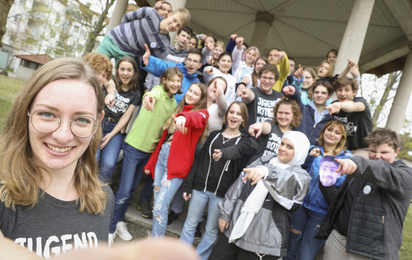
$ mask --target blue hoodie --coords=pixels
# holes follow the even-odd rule
[[[321,159],[323,158],[324,151],[322,147],[311,146],[310,149],[315,148],[319,148],[322,154],[315,158],[312,156],[307,156],[314,158],[312,165],[307,169],[309,174],[312,179],[311,180],[309,191],[304,199],[303,206],[311,210],[325,215],[329,207],[329,205],[326,201],[320,190],[319,185],[319,171]],[[353,157],[352,153],[348,150],[342,150],[336,157],[339,159],[343,159]],[[338,188],[341,186],[347,175],[339,177],[334,185]]]
[[[182,82],[181,87],[182,94],[176,94],[175,97],[177,104],[182,100],[185,94],[191,85],[196,82],[199,82],[198,78],[196,73],[192,74],[188,74],[188,71],[184,64],[184,63],[177,64],[171,61],[167,62],[155,57],[151,56],[150,56],[149,60],[148,65],[145,66],[142,60],[141,64],[141,68],[154,75],[157,77],[161,77],[162,74],[167,68],[172,67],[176,67],[180,69],[184,77]]]
[[[302,118],[299,126],[292,130],[300,131],[306,134],[312,146],[313,145],[319,146],[318,137],[319,139],[319,134],[322,128],[329,122],[334,118],[329,114],[329,110],[325,110],[321,113],[318,113],[313,101],[309,100],[307,106],[303,102],[304,96],[301,95],[301,93],[296,93],[289,97],[297,102],[301,110]],[[294,81],[293,86],[298,90],[300,90],[302,83]],[[310,161],[307,159],[305,163],[302,167],[307,168],[307,165]]]

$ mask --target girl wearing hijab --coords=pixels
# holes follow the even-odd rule
[[[219,227],[223,234],[214,247],[209,259],[213,260],[220,259],[258,259],[263,260],[276,259],[287,256],[287,245],[289,240],[290,214],[300,208],[308,190],[311,178],[301,167],[307,156],[310,144],[308,139],[303,133],[296,131],[286,131],[283,136],[278,152],[278,156],[268,155],[258,159],[245,169],[226,194],[224,200],[218,203],[220,212]]]

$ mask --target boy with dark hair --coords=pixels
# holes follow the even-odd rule
[[[189,26],[185,26],[178,30],[175,39],[175,43],[174,45],[170,45],[163,54],[159,58],[165,61],[171,61],[177,64],[182,63],[187,55],[188,51],[186,47],[189,42],[191,38],[192,30]]]
[[[329,109],[329,113],[336,119],[342,122],[346,125],[347,137],[347,146],[353,155],[359,155],[368,158],[367,149],[367,144],[364,140],[367,135],[373,130],[373,124],[368,103],[363,97],[355,97],[358,89],[358,84],[356,80],[346,77],[342,77],[335,81],[333,85],[337,95],[338,100],[327,106],[326,109]]]
[[[125,14],[119,26],[117,26],[108,32],[99,46],[97,51],[111,58],[115,58],[116,61],[124,56],[129,56],[137,58],[145,53],[144,45],[147,44],[156,57],[161,57],[162,54],[170,44],[169,32],[173,32],[188,24],[190,21],[190,12],[186,9],[178,9],[174,11],[165,19],[153,8],[147,7],[141,7],[135,11]]]
[[[164,53],[159,58],[166,62],[171,61],[177,64],[184,62],[188,52],[185,46],[189,43],[192,32],[193,34],[191,27],[185,26],[178,30],[175,39],[175,45],[169,45],[166,49]],[[150,91],[155,85],[159,85],[160,83],[159,77],[157,77],[152,74],[148,73],[146,77],[145,84],[144,82],[145,92]]]
[[[315,238],[327,239],[324,250],[324,260],[363,259],[399,259],[399,250],[402,244],[402,235],[403,223],[409,207],[412,196],[412,169],[401,161],[394,161],[400,150],[400,140],[396,132],[383,128],[378,128],[365,138],[365,142],[369,147],[369,160],[359,156],[348,159],[337,159],[340,165],[337,171],[349,175],[345,180],[339,190],[335,186],[325,187],[319,183],[322,193],[330,206],[321,225],[319,233]]]
[[[191,34],[191,38],[189,42],[190,43],[188,43],[186,48],[189,50],[191,50],[193,48],[197,48],[198,46],[198,40],[195,34],[193,33]]]
[[[170,67],[178,67],[182,72],[184,76],[181,89],[182,94],[175,95],[176,102],[179,103],[184,96],[190,85],[196,82],[199,82],[196,72],[202,65],[201,61],[203,57],[201,50],[195,48],[189,51],[183,63],[177,64],[173,62],[169,61],[167,62],[155,57],[151,56],[150,51],[147,45],[145,45],[146,51],[142,58],[141,68],[154,75],[160,77],[165,70]]]

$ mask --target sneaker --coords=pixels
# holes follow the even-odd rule
[[[178,218],[179,214],[175,213],[172,209],[171,211],[168,215],[168,221],[167,225],[169,226],[170,225]]]
[[[116,236],[116,233],[109,233],[108,240],[109,247],[110,246],[114,244],[114,240]]]
[[[152,209],[149,201],[139,201],[136,207],[140,212],[141,210],[141,215],[142,217],[147,219],[151,219],[153,218]]]
[[[116,231],[115,233],[119,235],[120,238],[126,241],[128,241],[132,240],[132,235],[128,232],[127,228],[126,223],[122,222],[118,222],[116,226]]]
[[[202,236],[202,232],[201,228],[202,222],[199,222],[196,228],[196,231],[194,237],[196,239],[200,239]]]

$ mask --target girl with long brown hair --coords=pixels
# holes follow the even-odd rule
[[[169,206],[177,190],[190,171],[193,161],[196,144],[204,142],[207,132],[207,123],[209,114],[206,108],[207,104],[207,90],[205,85],[201,83],[193,83],[181,101],[163,127],[164,131],[162,137],[155,150],[144,169],[146,174],[154,175],[154,192],[153,223],[152,236],[164,236],[166,232]]]
[[[223,130],[217,130],[210,133],[205,144],[196,158],[191,170],[184,183],[184,187],[183,198],[187,201],[190,197],[190,202],[188,212],[181,236],[180,240],[192,244],[194,239],[196,228],[208,203],[208,212],[206,230],[204,235],[196,250],[203,259],[208,258],[218,234],[218,221],[220,213],[217,207],[217,203],[223,200],[225,194],[229,188],[239,175],[237,168],[240,160],[251,144],[248,134],[239,132],[239,129],[246,126],[248,119],[248,114],[246,105],[243,102],[235,101],[229,106],[225,114],[223,124],[227,124],[227,128]]]
[[[152,90],[144,95],[143,100],[143,105],[132,127],[125,140],[123,147],[124,155],[122,167],[122,172],[118,190],[116,193],[113,220],[110,228],[109,241],[111,244],[115,236],[119,235],[122,239],[127,241],[132,239],[132,235],[128,231],[124,222],[123,222],[127,208],[135,189],[143,174],[143,169],[156,147],[162,134],[162,127],[177,106],[174,94],[180,93],[181,83],[183,79],[183,75],[177,67],[172,67],[165,70],[160,78],[161,84],[154,86]],[[150,204],[150,200],[152,192],[151,183],[146,179],[145,187],[142,192],[138,205],[142,212],[143,218],[151,218]]]
[[[319,187],[320,173],[322,167],[324,167],[322,163],[326,159],[335,157],[341,159],[353,157],[350,151],[346,149],[346,140],[347,136],[344,124],[338,121],[331,121],[323,127],[319,135],[319,147],[312,146],[309,155],[308,160],[312,159],[313,161],[307,171],[312,179],[311,180],[309,191],[304,200],[301,208],[292,215],[288,253],[286,259],[314,259],[317,253],[326,240],[319,240],[314,238],[318,231],[321,223],[329,207]],[[346,175],[339,177],[333,185],[339,188],[345,179]]]
[[[109,182],[113,174],[117,159],[121,149],[124,137],[124,130],[140,100],[141,96],[137,83],[137,65],[133,58],[126,56],[118,60],[114,81],[116,88],[116,92],[110,92],[109,94],[115,97],[113,106],[107,105],[104,106],[105,116],[102,121],[103,138],[100,147],[96,153],[96,157],[98,164],[100,160],[99,175],[104,182]],[[102,86],[103,90],[107,93],[106,88]]]

